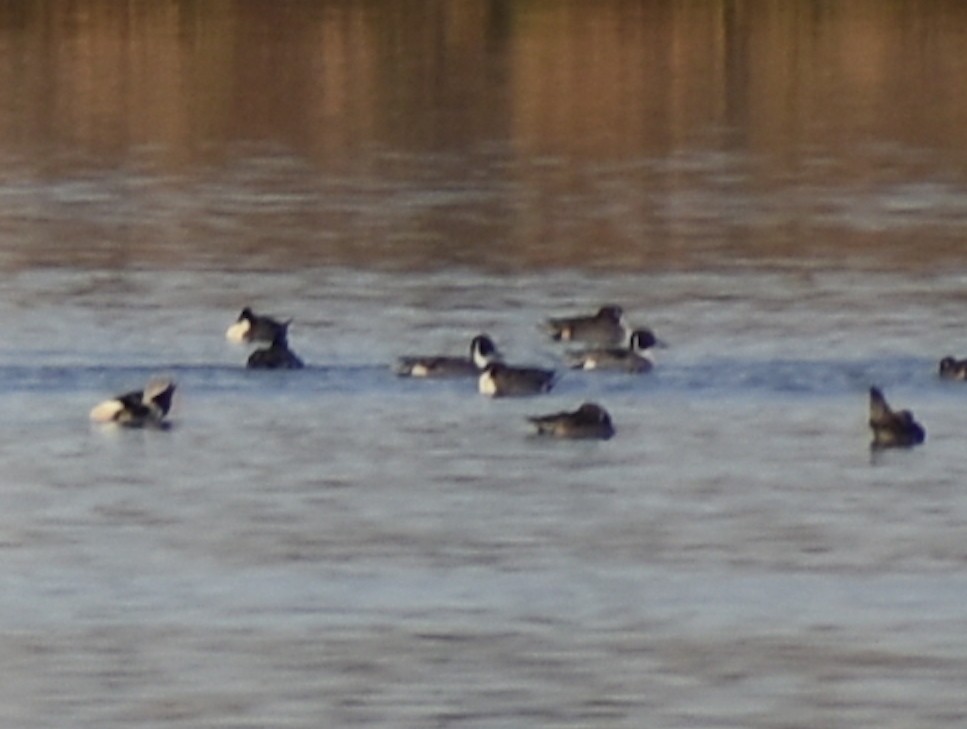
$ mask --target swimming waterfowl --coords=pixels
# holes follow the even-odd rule
[[[484,333],[473,338],[470,345],[470,358],[446,356],[412,357],[400,357],[395,368],[396,373],[400,376],[429,378],[444,377],[478,376],[489,363],[500,359],[500,354],[491,338]]]
[[[623,311],[619,305],[607,305],[601,307],[596,314],[588,316],[580,316],[548,319],[545,324],[546,329],[554,341],[579,341],[604,346],[611,346],[620,344],[625,338],[626,330],[622,320],[623,316]]]
[[[572,412],[564,411],[542,416],[529,417],[528,421],[536,427],[538,435],[572,439],[609,439],[616,433],[609,414],[604,408],[594,402],[585,402],[577,410]]]
[[[635,373],[642,373],[650,371],[654,364],[652,352],[653,348],[665,345],[647,328],[633,331],[627,347],[591,349],[581,352],[567,353],[565,357],[570,367],[574,369],[623,371]]]
[[[254,351],[247,360],[247,367],[251,369],[298,369],[303,368],[304,364],[296,354],[290,350],[284,332],[276,335],[270,346]]]
[[[555,371],[537,368],[511,367],[499,361],[495,361],[488,364],[480,375],[478,382],[479,393],[493,397],[534,395],[548,392],[553,387],[555,380]]]
[[[248,307],[244,307],[237,320],[226,330],[226,339],[236,343],[243,343],[260,342],[271,343],[279,336],[287,337],[288,328],[293,320],[280,321],[268,316],[257,315]]]
[[[164,427],[168,424],[163,421],[170,409],[175,385],[170,379],[152,379],[143,390],[132,391],[103,402],[94,407],[90,413],[90,419],[96,422],[113,423],[127,427]]]
[[[944,379],[961,380],[967,380],[967,359],[958,360],[951,356],[946,356],[940,360],[939,367],[939,376]]]
[[[914,420],[912,413],[907,410],[893,411],[888,404],[881,390],[876,387],[871,387],[869,392],[870,396],[870,409],[869,424],[873,432],[872,447],[877,448],[900,447],[908,447],[923,443],[925,439],[925,432],[922,426]]]

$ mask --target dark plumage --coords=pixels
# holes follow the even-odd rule
[[[500,359],[500,353],[489,336],[482,334],[473,338],[470,345],[470,354],[469,358],[446,356],[431,356],[425,357],[415,356],[400,357],[394,369],[399,376],[432,378],[445,377],[478,376],[489,363]]]
[[[626,333],[622,320],[623,314],[621,307],[614,305],[607,305],[601,307],[596,314],[589,316],[582,316],[555,318],[548,319],[545,324],[545,328],[555,341],[579,341],[602,346],[611,346],[619,344],[623,341]]]
[[[548,392],[553,387],[555,380],[555,371],[536,368],[512,367],[500,362],[491,362],[481,374],[478,383],[480,393],[491,397],[520,396],[534,395]]]
[[[938,371],[940,377],[945,379],[960,380],[967,380],[967,359],[958,360],[951,356],[946,356],[940,360]]]
[[[614,435],[615,431],[610,417],[606,410],[596,403],[586,402],[573,412],[564,411],[542,416],[529,417],[528,420],[536,427],[538,435],[572,439],[609,439]]]
[[[143,390],[129,392],[101,403],[93,408],[90,413],[91,420],[104,423],[114,423],[127,427],[165,427],[164,419],[170,410],[175,384],[168,379],[157,379],[149,382]]]
[[[923,443],[925,439],[925,432],[922,426],[914,420],[912,413],[907,410],[893,411],[890,407],[881,391],[875,387],[871,387],[869,392],[870,396],[870,407],[869,424],[873,433],[872,447],[877,448],[900,447],[908,447]]]
[[[247,362],[247,367],[251,369],[302,369],[304,365],[300,358],[290,350],[285,336],[277,336],[270,346],[257,350],[250,355]]]

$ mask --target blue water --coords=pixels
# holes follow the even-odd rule
[[[3,717],[14,726],[265,726],[369,725],[374,726],[884,726],[897,714],[928,726],[962,719],[967,591],[963,435],[967,430],[967,388],[937,380],[936,361],[945,353],[961,354],[960,278],[767,269],[652,275],[362,273],[338,268],[267,274],[172,271],[127,273],[36,269],[4,280],[0,308],[7,325],[0,363],[3,500],[0,516]],[[591,308],[604,301],[620,302],[633,323],[652,326],[669,344],[651,375],[566,372],[550,396],[495,402],[477,395],[473,381],[425,382],[396,378],[390,366],[400,354],[464,352],[473,333],[488,331],[510,360],[555,367],[562,350],[539,335],[542,317]],[[242,366],[248,351],[225,341],[223,332],[244,305],[295,319],[290,340],[309,366],[296,372],[249,372]],[[169,431],[115,431],[87,423],[90,406],[160,373],[179,385]],[[525,416],[571,407],[593,398],[611,410],[618,434],[606,443],[549,443],[530,436]],[[925,424],[929,438],[922,448],[874,455],[869,451],[865,390],[874,382]]]

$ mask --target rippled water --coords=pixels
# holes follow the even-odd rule
[[[280,274],[34,270],[6,278],[1,296],[6,345],[0,357],[4,490],[1,518],[2,715],[17,726],[569,726],[939,726],[964,720],[967,499],[963,495],[967,389],[937,380],[935,362],[948,349],[957,354],[965,278],[798,269],[598,277],[569,272],[496,276],[477,273],[405,274],[326,269]],[[633,322],[651,325],[670,343],[653,374],[639,377],[568,372],[551,396],[493,402],[475,394],[473,383],[397,380],[388,367],[399,353],[463,351],[474,332],[488,330],[511,360],[555,365],[560,351],[536,331],[543,316],[620,301]],[[111,432],[87,424],[88,407],[161,371],[180,385],[169,432]],[[245,352],[223,340],[224,330],[245,303],[295,319],[291,340],[308,369],[283,373],[245,371]],[[610,408],[619,434],[606,443],[548,443],[529,436],[524,416],[576,405],[592,397]],[[865,389],[875,381],[897,405],[912,407],[929,432],[924,447],[871,457]]]
[[[533,2],[125,2],[0,2],[0,413],[0,725],[27,729],[147,727],[769,728],[946,727],[967,724],[966,386],[936,378],[941,355],[964,355],[967,103],[961,93],[967,13],[959,0]],[[649,325],[670,345],[648,376],[566,372],[550,396],[490,402],[469,383],[398,380],[389,368],[399,354],[465,352],[472,335],[488,331],[511,361],[560,367],[561,350],[537,331],[543,317],[594,308],[619,302],[633,323]],[[293,319],[292,346],[309,365],[302,372],[249,372],[223,332],[244,305]],[[159,373],[178,381],[170,431],[122,432],[91,426],[90,407]],[[611,410],[618,435],[605,443],[549,443],[531,436],[525,418],[595,399]],[[916,450],[870,453],[866,392],[872,383],[925,424],[928,442]]]

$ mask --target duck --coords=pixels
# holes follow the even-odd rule
[[[614,346],[620,344],[626,336],[626,329],[623,323],[623,309],[619,306],[611,304],[600,307],[596,314],[570,317],[546,319],[544,327],[554,341],[578,341],[603,346]]]
[[[958,360],[949,355],[942,358],[939,363],[939,376],[944,379],[959,380],[967,380],[967,359]]]
[[[891,409],[880,389],[872,386],[869,391],[870,401],[869,424],[873,433],[872,447],[876,449],[894,447],[909,447],[923,443],[925,439],[925,430],[914,418],[913,414],[908,410],[895,411]]]
[[[304,367],[304,363],[289,347],[284,331],[277,334],[269,346],[255,351],[249,356],[246,367],[250,369],[300,369]]]
[[[491,362],[500,360],[501,356],[492,339],[487,334],[479,334],[471,340],[469,358],[442,355],[434,356],[407,356],[399,358],[395,368],[396,375],[404,377],[427,378],[478,376]]]
[[[249,306],[242,309],[237,319],[226,331],[226,338],[235,343],[251,343],[256,342],[271,343],[279,336],[287,337],[289,326],[293,320],[280,321],[268,316],[255,314]]]
[[[495,361],[488,364],[479,376],[478,387],[480,393],[492,397],[517,396],[528,396],[549,392],[555,383],[556,374],[553,370],[525,367],[512,367],[500,361]]]
[[[95,422],[104,423],[112,423],[126,427],[138,428],[143,427],[168,427],[165,419],[171,407],[173,394],[176,387],[175,383],[169,379],[157,378],[148,382],[144,389],[128,392],[98,404],[90,412],[90,419]]]
[[[576,411],[563,411],[546,415],[528,417],[527,420],[535,426],[537,435],[568,439],[592,439],[607,440],[614,436],[615,432],[610,415],[602,406],[593,402],[584,402]]]
[[[650,329],[642,328],[632,331],[627,347],[616,347],[593,349],[577,352],[568,353],[565,357],[571,369],[624,371],[634,373],[645,373],[650,371],[654,364],[652,350],[656,347],[665,347],[664,343],[656,337]]]

